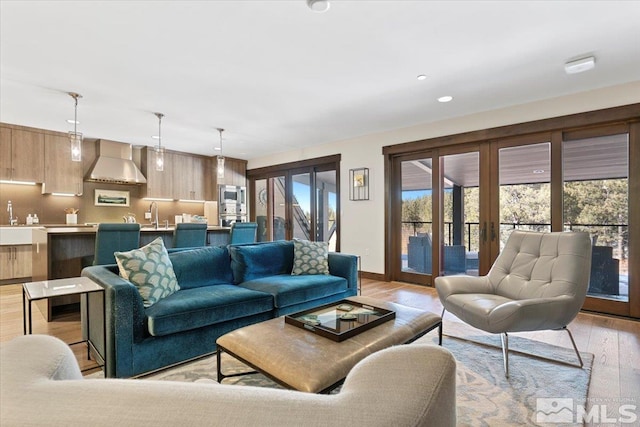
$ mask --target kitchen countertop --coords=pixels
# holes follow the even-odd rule
[[[34,227],[42,229],[49,234],[94,234],[97,230],[97,226],[89,225],[77,225],[73,226],[64,224],[66,225],[42,225]],[[141,226],[141,233],[163,233],[174,232],[175,226],[171,225],[167,228],[161,227],[157,229],[151,226]],[[229,231],[231,227],[225,227],[213,225],[209,225],[207,228],[208,231]]]

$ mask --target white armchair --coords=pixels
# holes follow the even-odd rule
[[[505,376],[509,377],[508,356],[508,332],[516,332],[546,330],[567,330],[581,367],[583,363],[572,336],[567,326],[578,313],[585,299],[589,282],[591,258],[591,241],[587,232],[562,232],[544,233],[520,231],[516,230],[511,235],[487,276],[476,277],[466,276],[448,276],[435,278],[435,286],[445,311],[449,311],[471,326],[488,332],[501,334],[504,362]]]

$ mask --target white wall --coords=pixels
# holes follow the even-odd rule
[[[249,160],[248,169],[257,168],[335,154],[342,154],[341,171],[341,252],[362,256],[362,271],[384,274],[384,167],[382,147],[406,142],[524,122],[636,103],[640,102],[640,81],[507,108],[390,131],[277,154],[272,156]],[[349,169],[368,167],[370,175],[370,201],[349,201]]]

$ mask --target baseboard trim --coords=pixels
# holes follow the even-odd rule
[[[385,276],[384,274],[361,271],[361,277],[365,279],[376,280],[381,281],[385,281]]]

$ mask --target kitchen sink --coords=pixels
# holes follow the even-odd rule
[[[0,245],[30,245],[32,242],[32,230],[39,227],[21,226],[6,226],[0,227]]]

